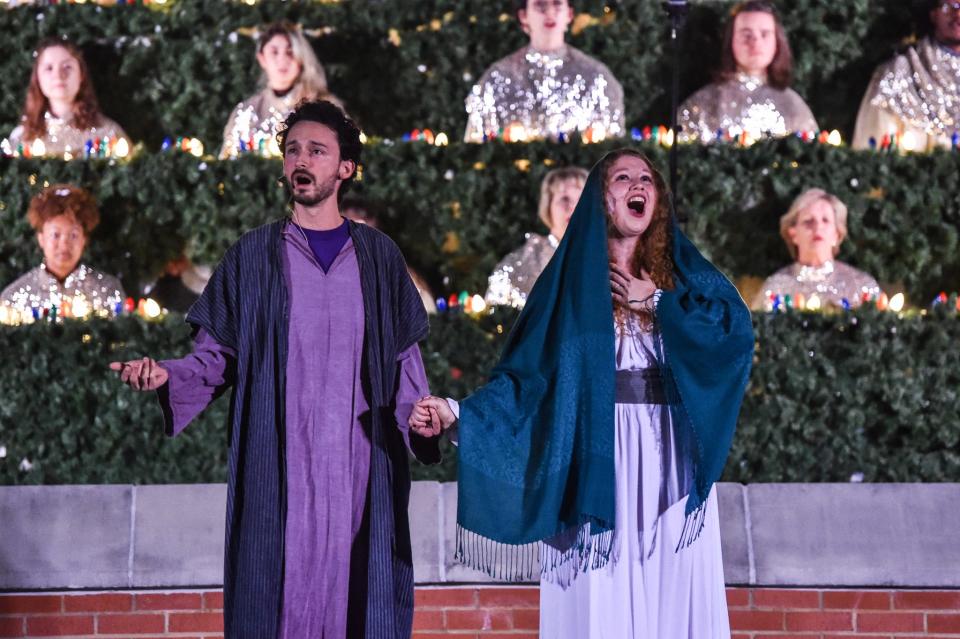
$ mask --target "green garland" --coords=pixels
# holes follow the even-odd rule
[[[82,5],[26,6],[0,12],[0,26],[11,54],[0,61],[0,137],[17,123],[32,60],[30,52],[41,37],[65,34],[83,47],[105,112],[155,151],[165,136],[197,136],[213,152],[231,107],[253,91],[256,77],[250,28],[283,17],[306,25],[336,93],[371,136],[397,137],[414,128],[432,128],[457,141],[464,127],[463,98],[483,69],[525,42],[505,3],[452,0],[352,3],[171,1],[162,8]],[[725,479],[740,481],[845,481],[858,472],[868,481],[957,481],[960,477],[960,406],[956,397],[958,320],[941,309],[929,316],[901,319],[867,310],[852,315],[757,315],[758,359]],[[681,148],[682,208],[690,216],[687,232],[719,266],[734,277],[767,275],[789,260],[777,233],[777,219],[801,190],[816,185],[837,194],[850,208],[850,236],[839,257],[907,291],[910,301],[923,305],[941,289],[956,290],[960,281],[960,154],[943,152],[920,156],[859,153],[789,139],[741,149],[723,145]],[[0,328],[6,370],[0,385],[0,484],[42,483],[223,481],[225,400],[218,401],[180,438],[164,441],[152,398],[122,390],[106,369],[107,361],[147,354],[177,356],[189,350],[188,328],[173,316],[159,325],[134,319]],[[40,256],[24,216],[29,199],[47,183],[70,182],[92,189],[104,215],[87,252],[90,264],[121,275],[128,290],[135,291],[185,246],[195,261],[213,264],[242,232],[283,214],[286,195],[276,183],[280,163],[249,157],[231,163],[149,151],[128,162],[0,159],[0,285],[35,265]],[[621,140],[592,146],[544,143],[431,146],[380,140],[366,148],[360,193],[383,211],[383,226],[440,293],[483,290],[494,263],[538,229],[535,213],[540,178],[554,165],[590,165]],[[796,84],[824,127],[849,132],[870,72],[913,30],[908,2],[794,0],[782,8],[796,58]],[[629,126],[666,122],[664,18],[656,2],[577,0],[583,28],[571,35],[570,43],[603,60],[625,86]],[[478,321],[460,316],[437,316],[424,356],[434,392],[461,398],[482,382],[515,315],[502,309]],[[726,2],[695,4],[690,17],[686,50],[713,53],[684,57],[684,94],[710,80],[704,58],[715,60]],[[419,478],[452,478],[453,451],[443,466],[414,471]],[[646,146],[657,162],[665,167],[664,150]]]
[[[327,70],[331,88],[369,133],[396,137],[414,128],[443,130],[457,140],[465,127],[463,99],[486,66],[523,45],[526,39],[509,13],[509,1],[461,0],[350,2],[265,1],[253,5],[221,0],[172,1],[157,9],[139,5],[108,7],[93,5],[24,6],[0,12],[0,29],[9,55],[0,60],[0,135],[13,128],[19,115],[32,63],[31,52],[40,38],[65,35],[83,46],[104,110],[133,136],[157,150],[164,136],[198,136],[210,150],[219,146],[226,119],[234,105],[253,92],[257,75],[250,30],[283,17],[305,25]],[[889,55],[913,29],[909,4],[900,0],[792,0],[780,4],[795,55],[796,89],[810,103],[822,127],[850,133],[858,104],[874,66]],[[646,0],[575,0],[574,5],[585,25],[570,35],[571,44],[605,61],[624,86],[629,126],[666,123],[669,106],[666,94],[666,20],[657,2]],[[685,51],[703,53],[683,56],[683,93],[689,94],[710,80],[710,62],[719,59],[721,29],[730,1],[695,4],[690,19]]]
[[[792,139],[762,143],[745,150],[727,145],[681,147],[682,208],[689,214],[688,235],[731,277],[765,277],[790,261],[778,231],[778,219],[801,190],[817,185],[837,195],[848,205],[850,235],[838,256],[891,285],[904,286],[910,303],[925,305],[941,290],[956,290],[960,284],[960,153],[946,152],[908,156],[847,150]],[[127,163],[0,159],[0,283],[6,284],[39,261],[39,252],[24,216],[30,198],[46,183],[65,181],[88,187],[99,197],[104,221],[95,232],[88,255],[90,264],[121,276],[131,292],[158,273],[162,264],[187,243],[195,260],[212,265],[241,233],[285,213],[285,193],[276,183],[280,162],[250,157],[224,162],[197,159],[182,153],[144,154]],[[485,291],[487,276],[501,257],[522,243],[525,232],[544,232],[535,216],[541,178],[553,166],[573,164],[589,167],[620,141],[594,145],[536,143],[432,146],[422,142],[372,143],[365,149],[363,179],[356,189],[382,210],[384,228],[399,243],[409,262],[430,280],[438,294]],[[661,167],[667,166],[663,148],[643,145]]]
[[[845,481],[861,476],[864,481],[960,481],[960,349],[960,326],[952,300],[927,315],[914,314],[904,317],[868,310],[842,314],[793,313],[755,316],[757,358],[724,480],[744,482]],[[178,357],[190,351],[189,330],[180,317],[171,316],[157,324],[126,316],[116,320],[0,327],[0,349],[7,363],[0,385],[0,484],[224,482],[225,478],[227,398],[218,400],[176,439],[162,436],[160,412],[152,393],[136,393],[122,387],[107,363],[141,356]],[[457,314],[434,317],[430,337],[421,346],[433,393],[460,399],[479,386],[494,363],[516,313],[502,309],[479,320]],[[433,467],[413,466],[416,479],[452,480],[455,476],[455,451],[448,446],[444,464]]]

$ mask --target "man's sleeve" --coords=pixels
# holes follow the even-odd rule
[[[427,464],[439,463],[441,457],[439,449],[440,436],[426,438],[410,431],[408,421],[414,405],[420,398],[430,394],[424,366],[418,344],[415,343],[398,356],[398,381],[395,402],[394,416],[409,451],[421,462]]]
[[[236,370],[236,351],[220,344],[204,330],[200,329],[195,339],[193,353],[181,359],[166,360],[159,363],[168,373],[168,382],[157,390],[157,397],[163,413],[165,434],[172,437],[178,435],[202,411],[234,382]]]

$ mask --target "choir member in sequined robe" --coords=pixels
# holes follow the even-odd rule
[[[260,155],[275,156],[280,154],[275,138],[279,125],[302,99],[324,99],[339,104],[338,100],[329,93],[325,73],[312,48],[299,26],[288,22],[280,22],[269,26],[258,38],[256,59],[262,70],[260,91],[237,105],[231,114],[223,134],[224,139],[220,154],[221,159],[235,157],[244,152],[253,152]]]
[[[527,232],[524,245],[510,253],[499,262],[489,278],[485,300],[488,305],[507,305],[522,309],[533,285],[554,254],[566,230],[569,220],[580,197],[588,174],[586,170],[578,167],[566,167],[549,171],[542,181],[538,214],[540,220],[550,231],[547,236]]]
[[[113,146],[121,139],[129,150],[130,141],[123,129],[115,122],[101,113],[86,63],[80,50],[70,42],[60,39],[51,39],[40,43],[35,52],[35,58],[20,123],[2,143],[2,152],[6,155],[42,155],[78,158],[86,154],[88,143],[108,139]]]
[[[871,138],[878,145],[886,135],[898,134],[900,146],[905,150],[927,150],[937,147],[951,147],[955,134],[960,133],[960,1],[931,1],[929,15],[934,32],[877,69],[862,101],[857,120],[853,143],[855,149],[869,148]]]
[[[772,5],[764,1],[753,0],[736,5],[726,28],[720,71],[717,80],[696,92],[681,105],[678,114],[681,141],[708,143],[723,135],[739,136],[745,133],[754,140],[769,136],[784,136],[795,132],[818,131],[818,125],[810,109],[799,95],[789,88],[792,78],[792,53],[784,30]]]
[[[836,197],[820,189],[809,189],[800,195],[780,221],[781,234],[794,261],[765,280],[752,306],[755,310],[772,310],[774,296],[784,298],[789,295],[795,300],[802,295],[807,304],[815,294],[823,306],[856,307],[861,304],[865,295],[872,299],[880,294],[880,289],[875,279],[868,274],[835,259],[841,243],[847,235],[847,207]]]
[[[567,0],[514,0],[514,7],[520,23],[531,40],[528,45],[493,64],[473,87],[466,100],[468,122],[464,138],[468,142],[481,142],[488,138],[502,135],[510,141],[545,139],[557,140],[561,134],[568,137],[579,131],[593,141],[625,134],[623,92],[620,84],[605,65],[564,42],[564,35],[573,19],[573,9]]]
[[[57,184],[48,187],[31,200],[27,215],[44,257],[42,263],[22,276],[5,288],[0,296],[0,305],[17,312],[24,321],[31,321],[35,310],[39,314],[57,309],[57,317],[84,317],[91,313],[102,316],[111,316],[117,313],[125,296],[121,284],[115,277],[100,272],[80,262],[90,234],[99,222],[99,214],[93,196],[83,189],[65,184]]]

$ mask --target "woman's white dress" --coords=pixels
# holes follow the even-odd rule
[[[615,409],[616,539],[611,561],[602,568],[580,573],[566,589],[544,579],[540,591],[540,638],[545,639],[726,639],[730,637],[719,531],[719,521],[715,487],[708,500],[704,529],[693,544],[675,551],[683,529],[686,498],[680,498],[688,469],[680,452],[685,443],[672,432],[668,408],[662,404],[630,404],[617,402]],[[656,367],[654,345],[659,336],[641,330],[636,319],[631,316],[623,330],[617,328],[617,370],[636,370]]]

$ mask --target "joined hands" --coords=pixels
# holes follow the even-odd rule
[[[445,399],[432,396],[426,396],[417,401],[411,413],[408,423],[411,430],[422,437],[435,437],[450,428],[456,420],[454,413]]]

